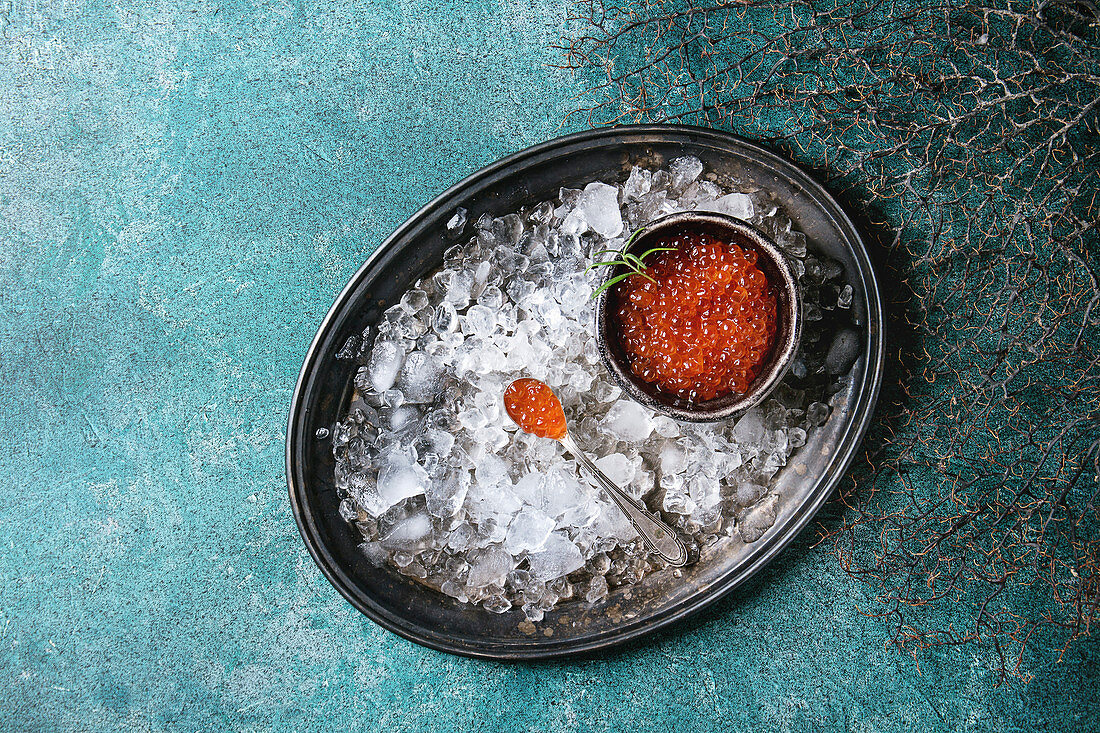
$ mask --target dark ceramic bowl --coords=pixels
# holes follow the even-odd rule
[[[782,380],[795,356],[801,335],[802,307],[797,280],[785,256],[769,238],[746,222],[723,214],[708,212],[679,212],[660,218],[646,225],[644,232],[635,239],[629,251],[637,256],[655,246],[659,240],[685,232],[705,233],[754,251],[758,254],[757,265],[774,289],[777,301],[777,328],[775,342],[758,375],[745,394],[733,393],[701,402],[693,402],[657,388],[634,375],[620,340],[614,314],[617,303],[616,287],[606,288],[598,297],[596,307],[596,341],[605,365],[624,391],[638,402],[675,419],[694,422],[714,422],[723,420],[760,404]],[[625,267],[608,268],[604,282],[626,272]]]
[[[379,245],[336,298],[306,354],[290,410],[287,437],[287,474],[292,510],[307,549],[327,579],[354,606],[378,624],[417,643],[448,652],[488,658],[527,659],[558,656],[603,648],[652,632],[696,612],[735,590],[772,560],[803,529],[842,478],[872,416],[883,364],[882,305],[874,273],[859,234],[836,201],[815,180],[781,157],[726,133],[682,126],[633,126],[588,131],[549,141],[487,166],[428,202]],[[849,372],[850,382],[832,398],[832,415],[778,473],[771,491],[778,497],[775,524],[754,543],[730,536],[702,549],[700,561],[683,569],[670,568],[649,574],[637,585],[613,590],[606,599],[592,605],[578,600],[560,604],[532,627],[516,609],[498,615],[443,595],[388,568],[373,565],[359,548],[360,533],[340,516],[331,437],[334,424],[346,416],[353,396],[357,361],[337,358],[346,344],[382,318],[382,313],[415,282],[438,268],[448,247],[472,236],[472,224],[456,233],[445,226],[458,207],[467,208],[469,223],[486,213],[499,214],[555,198],[560,187],[582,187],[591,180],[623,181],[634,164],[655,169],[682,155],[694,155],[719,176],[733,178],[768,191],[800,231],[811,233],[810,251],[837,261],[854,293],[852,305],[837,326],[858,334],[859,356]]]

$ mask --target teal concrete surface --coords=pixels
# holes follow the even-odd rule
[[[888,647],[888,628],[862,612],[872,608],[868,590],[845,577],[832,554],[802,538],[754,582],[701,616],[627,648],[580,660],[535,664],[499,664],[457,658],[418,647],[378,628],[347,605],[320,575],[302,545],[289,510],[283,468],[284,423],[291,391],[306,347],[335,294],[382,238],[429,198],[456,180],[507,153],[561,133],[578,84],[552,67],[569,7],[553,0],[192,3],[0,0],[0,478],[0,728],[4,731],[209,731],[213,730],[538,731],[1090,730],[1097,727],[1097,645],[1028,657],[1033,683],[996,686],[990,650],[961,649],[909,658]]]

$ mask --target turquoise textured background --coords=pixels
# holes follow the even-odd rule
[[[802,538],[755,581],[701,616],[625,649],[579,660],[536,664],[500,664],[456,658],[415,646],[376,627],[342,601],[309,560],[289,512],[283,469],[284,424],[290,393],[306,347],[335,294],[379,241],[425,201],[456,180],[505,154],[572,129],[562,125],[578,88],[553,68],[551,44],[566,28],[567,5],[549,0],[325,3],[107,3],[53,0],[0,2],[0,472],[5,488],[0,516],[0,730],[215,730],[544,731],[695,730],[1090,730],[1099,724],[1097,645],[1079,646],[1058,663],[1050,652],[1028,657],[1033,684],[996,687],[988,650],[953,650],[911,659],[888,648],[885,627],[860,612],[871,608],[867,590],[844,577],[834,557]]]

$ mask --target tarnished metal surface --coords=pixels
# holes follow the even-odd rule
[[[634,126],[591,131],[554,140],[510,156],[460,182],[420,210],[378,248],[340,294],[309,349],[293,399],[287,437],[287,469],[291,503],[304,540],[323,573],[350,602],[379,624],[418,643],[453,653],[494,658],[537,658],[580,652],[623,642],[696,612],[737,587],[766,564],[805,526],[843,475],[867,426],[877,397],[883,355],[882,308],[878,287],[859,234],[837,203],[807,175],[774,154],[725,133],[680,126]],[[621,180],[632,165],[658,166],[686,153],[698,156],[709,168],[755,184],[771,192],[809,242],[810,249],[839,261],[854,292],[850,318],[860,329],[864,350],[852,369],[850,386],[837,397],[830,420],[814,433],[780,473],[775,490],[780,497],[775,525],[751,545],[732,537],[705,548],[699,562],[687,568],[652,573],[636,586],[617,590],[598,605],[575,602],[561,604],[536,625],[526,621],[518,610],[497,616],[437,593],[396,573],[374,567],[357,551],[358,533],[338,516],[330,439],[316,437],[317,428],[330,428],[346,412],[356,365],[334,358],[345,341],[374,321],[415,280],[440,265],[443,251],[466,233],[449,237],[444,225],[457,206],[467,208],[471,222],[484,213],[502,214],[556,195],[560,186],[578,186],[595,179]]]

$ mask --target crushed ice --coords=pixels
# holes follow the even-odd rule
[[[628,520],[582,476],[556,443],[519,432],[503,412],[502,393],[513,379],[526,375],[546,381],[561,398],[574,436],[612,479],[653,508],[700,546],[727,536],[754,543],[775,523],[779,500],[769,487],[790,457],[829,416],[828,395],[840,389],[853,356],[853,331],[842,330],[836,340],[810,324],[792,374],[765,405],[723,425],[680,424],[625,398],[601,363],[590,333],[594,317],[591,293],[601,273],[584,273],[595,251],[620,247],[629,233],[657,217],[680,210],[720,211],[750,221],[768,233],[793,257],[811,314],[851,307],[851,287],[839,287],[840,265],[807,254],[805,238],[763,192],[706,174],[699,159],[684,156],[657,172],[635,167],[620,186],[594,180],[581,190],[562,189],[559,198],[520,212],[478,219],[471,240],[446,251],[442,268],[410,289],[373,329],[350,341],[340,356],[360,359],[356,396],[345,420],[334,426],[333,441],[341,515],[359,527],[364,555],[458,599],[500,614],[517,605],[532,622],[563,600],[600,601],[616,588],[638,582],[653,567]],[[467,227],[466,210],[458,209],[446,225],[452,236]]]

